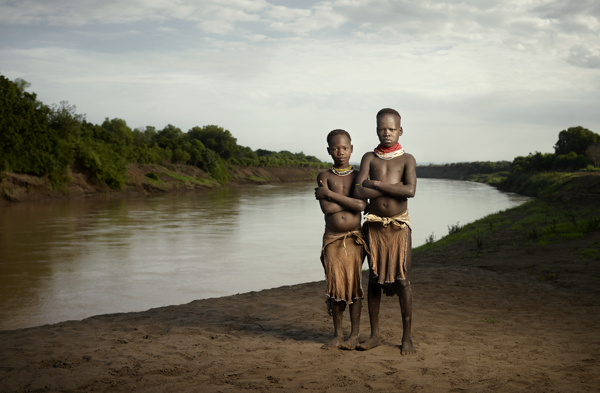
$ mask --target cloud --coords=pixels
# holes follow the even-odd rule
[[[532,12],[539,14],[541,17],[551,19],[568,19],[574,16],[586,14],[595,16],[596,18],[600,17],[600,6],[597,1],[593,0],[552,0],[550,1],[545,1],[538,5],[532,8]]]
[[[21,0],[0,5],[0,22],[13,25],[44,24],[55,26],[80,26],[90,24],[114,24],[131,23],[143,21],[165,21],[171,19],[175,19],[205,23],[214,29],[210,22],[220,21],[231,24],[239,21],[258,20],[257,13],[269,5],[265,0],[187,0],[180,1],[172,0],[130,0],[126,1],[110,0],[61,0],[49,2],[34,0]]]
[[[569,63],[576,66],[586,68],[593,68],[600,69],[600,47],[592,48],[591,49],[588,45],[582,44],[571,47],[567,61]]]
[[[309,17],[313,13],[308,9],[304,9],[292,8],[281,6],[271,6],[266,12],[266,16],[276,20],[280,20],[287,21],[294,20],[300,18],[305,18]]]
[[[284,38],[293,35],[304,37],[313,33],[345,34],[362,40],[409,41],[436,41],[449,45],[468,43],[485,43],[489,45],[504,45],[512,50],[539,53],[543,51],[568,53],[573,43],[582,44],[600,40],[600,4],[596,1],[542,0],[533,2],[520,0],[482,1],[427,0],[418,2],[410,0],[338,0],[302,3],[300,7],[277,5],[264,0],[59,0],[48,2],[37,0],[0,3],[0,23],[8,25],[24,25],[81,26],[99,24],[160,23],[178,21],[190,22],[208,34],[221,35],[243,34],[251,37],[258,34],[275,38]]]
[[[277,14],[286,16],[287,19],[292,21],[277,21],[270,23],[270,27],[275,30],[283,32],[289,32],[302,35],[307,33],[324,29],[336,29],[346,22],[347,18],[337,12],[328,4],[316,5],[313,10],[308,10],[308,12],[285,12],[278,11]]]
[[[185,130],[194,125],[217,124],[231,130],[243,145],[274,150],[290,149],[290,136],[303,135],[293,142],[296,150],[326,158],[323,143],[325,132],[338,127],[351,130],[357,153],[373,148],[373,115],[383,107],[394,107],[402,112],[408,146],[423,161],[461,161],[475,159],[507,159],[551,146],[559,130],[581,124],[596,131],[600,129],[597,92],[600,87],[600,55],[597,7],[590,1],[519,0],[485,1],[332,0],[328,1],[172,0],[121,1],[107,0],[0,1],[0,36],[9,37],[0,44],[0,62],[7,77],[27,79],[40,99],[49,104],[68,99],[94,122],[100,122],[107,116],[124,118],[133,127],[151,124],[160,127],[170,122]],[[490,141],[484,146],[470,141]]]

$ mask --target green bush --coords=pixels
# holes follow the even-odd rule
[[[85,170],[92,180],[99,182],[105,182],[111,189],[120,189],[125,185],[126,164],[125,159],[105,144],[91,139],[80,141],[76,148],[76,159],[80,166]]]
[[[521,173],[511,173],[505,181],[501,185],[501,187],[509,191],[526,195],[535,196],[546,195],[559,188],[559,186],[572,177],[571,173],[557,172],[525,172]]]
[[[202,169],[210,173],[213,178],[218,181],[225,183],[231,180],[231,176],[227,170],[225,164],[219,155],[218,155],[213,151],[209,149],[204,149],[201,154],[202,154]]]

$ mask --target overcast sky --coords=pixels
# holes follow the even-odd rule
[[[600,4],[597,0],[567,1],[540,0],[422,1],[346,0],[321,1],[249,0],[0,0],[0,73],[12,80],[19,77],[31,83],[31,88],[46,105],[68,100],[93,123],[101,123],[105,117],[124,119],[132,129],[151,125],[160,129],[170,123],[186,131],[195,126],[215,124],[230,130],[240,144],[256,149],[301,151],[327,160],[325,136],[331,129],[344,128],[353,136],[354,162],[377,144],[374,116],[379,109],[390,106],[400,112],[405,133],[400,141],[406,151],[412,153],[420,163],[489,160],[507,160],[536,151],[551,152],[560,130],[580,125],[600,134]]]

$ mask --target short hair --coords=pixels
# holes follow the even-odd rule
[[[390,108],[384,108],[379,111],[376,116],[376,120],[378,121],[380,117],[384,115],[385,114],[389,114],[397,116],[400,120],[401,118],[401,117],[399,113],[395,110]]]
[[[342,129],[336,129],[329,132],[329,134],[327,136],[327,140],[328,146],[335,135],[345,135],[349,140],[351,143],[351,138],[350,134],[346,131]]]

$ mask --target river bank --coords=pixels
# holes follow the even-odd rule
[[[411,282],[414,296],[413,331],[417,355],[400,356],[401,321],[397,299],[383,297],[381,312],[381,325],[384,345],[367,352],[319,349],[329,339],[332,329],[325,307],[324,282],[320,281],[152,309],[142,312],[100,315],[82,320],[0,332],[0,391],[22,392],[89,391],[122,392],[136,390],[152,392],[177,391],[231,392],[286,391],[415,391],[548,392],[596,391],[600,381],[600,302],[598,288],[598,260],[580,251],[600,241],[600,232],[594,231],[581,237],[545,246],[516,244],[497,249],[489,247],[481,254],[466,252],[456,255],[438,248],[437,253],[415,253]],[[366,306],[362,314],[361,340],[369,336]],[[586,268],[579,274],[570,274],[581,267]],[[350,333],[346,314],[345,333]],[[554,278],[544,269],[553,268]]]
[[[487,217],[458,229],[451,235],[414,251],[411,279],[414,297],[413,330],[416,356],[400,356],[401,321],[397,299],[385,297],[382,302],[381,321],[384,345],[367,352],[321,350],[321,345],[330,339],[332,327],[326,312],[323,280],[136,312],[100,315],[82,320],[22,329],[0,331],[0,391],[199,391],[213,392],[240,391],[388,391],[393,390],[510,392],[524,390],[535,392],[595,391],[600,383],[600,213],[596,207],[600,192],[600,176],[582,176],[569,180],[556,193]],[[364,341],[369,335],[367,307],[363,308],[361,337]],[[349,334],[347,314],[344,329]]]
[[[312,181],[316,179],[317,174],[326,168],[300,167],[289,168],[283,167],[232,167],[228,170],[232,178],[231,182],[223,184],[211,178],[209,174],[194,166],[169,164],[164,165],[129,164],[127,168],[127,182],[121,190],[113,190],[103,183],[95,182],[83,172],[71,172],[69,176],[71,180],[65,185],[55,185],[48,178],[7,172],[0,172],[0,202],[20,202],[49,199],[66,199],[100,197],[115,197],[147,195],[164,193],[206,190],[229,185]]]

